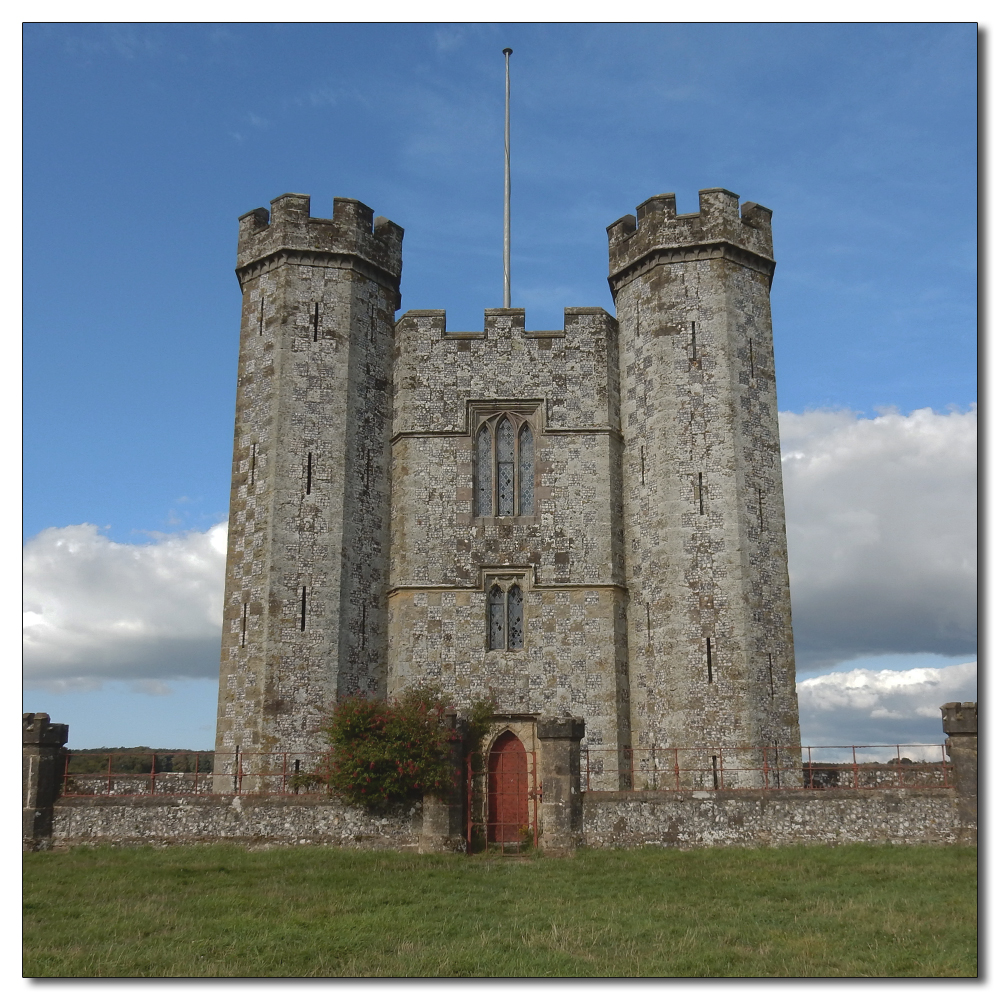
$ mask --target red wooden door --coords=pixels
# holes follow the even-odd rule
[[[514,733],[507,731],[498,738],[490,752],[488,771],[488,817],[487,838],[489,842],[504,844],[520,843],[529,824],[527,755],[523,744]]]

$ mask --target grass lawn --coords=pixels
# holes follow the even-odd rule
[[[485,856],[425,856],[300,847],[254,851],[228,846],[76,850],[25,855],[24,971],[28,977],[617,976],[718,977],[968,977],[977,975],[976,848],[853,845],[848,847],[724,848],[691,850],[581,851],[573,858],[502,859]]]

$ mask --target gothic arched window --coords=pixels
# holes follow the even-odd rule
[[[499,584],[494,584],[490,589],[488,595],[488,649],[493,650],[502,649],[519,650],[524,648],[524,626],[523,593],[520,587],[516,583],[503,590]]]
[[[528,422],[512,414],[504,413],[483,420],[475,440],[476,458],[475,516],[483,517],[525,516],[534,514],[534,455],[533,432]]]

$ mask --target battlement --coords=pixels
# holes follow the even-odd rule
[[[953,702],[941,705],[943,731],[950,736],[971,735],[978,735],[978,702]]]
[[[524,308],[492,308],[484,310],[484,323],[482,331],[448,331],[445,310],[409,310],[397,322],[397,327],[420,324],[431,329],[443,340],[481,340],[515,336],[531,339],[562,338],[586,316],[604,317],[614,325],[615,321],[602,307],[565,307],[564,312],[564,325],[562,330],[527,330],[525,326],[526,315]]]
[[[240,216],[237,265],[238,270],[281,250],[341,254],[361,258],[398,282],[401,273],[403,229],[386,218],[373,216],[373,210],[356,199],[334,198],[332,218],[315,218],[310,215],[310,195],[287,193],[271,201],[271,209],[258,208]]]
[[[608,226],[610,275],[613,277],[655,251],[700,247],[715,244],[729,244],[773,264],[773,250],[771,228],[771,210],[752,202],[745,202],[740,208],[738,195],[721,188],[699,190],[699,212],[677,215],[675,194],[671,193],[651,197],[637,207],[635,215],[627,215]]]
[[[68,725],[51,723],[50,716],[46,713],[22,713],[23,745],[58,747],[64,746],[68,738]]]

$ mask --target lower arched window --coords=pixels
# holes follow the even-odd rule
[[[502,649],[519,650],[524,648],[524,626],[523,593],[519,585],[514,584],[505,590],[495,583],[489,590],[488,599],[488,649],[493,650]]]

